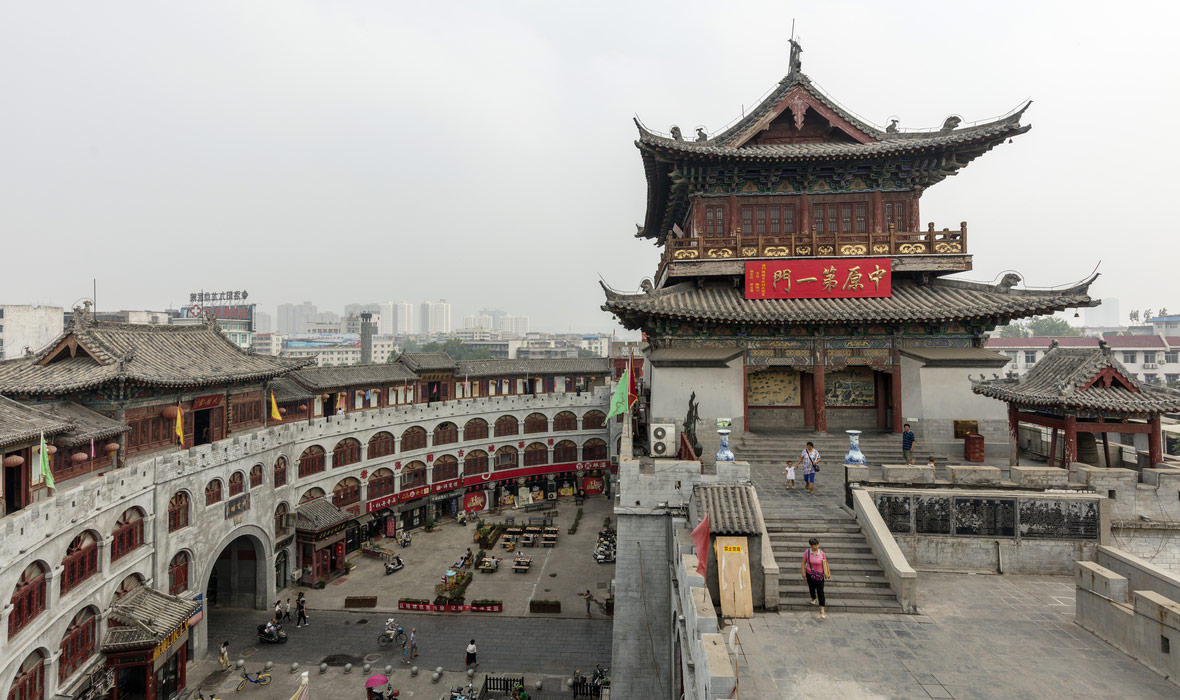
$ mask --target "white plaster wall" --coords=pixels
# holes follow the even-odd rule
[[[902,405],[903,421],[913,422],[919,419],[924,415],[923,393],[921,383],[922,362],[903,355],[901,357]]]
[[[923,367],[921,371],[922,416],[954,420],[1007,420],[1007,408],[1004,402],[972,393],[968,375],[979,376],[982,372],[989,377],[997,371],[991,368]]]
[[[19,305],[4,305],[0,326],[4,328],[0,335],[3,340],[3,360],[22,356],[26,345],[34,352],[41,349],[62,333],[64,326],[64,312],[63,307]]]
[[[689,396],[695,391],[702,423],[698,428],[714,425],[717,417],[733,418],[735,431],[743,431],[744,394],[743,357],[739,356],[730,361],[725,368],[679,367],[655,367],[649,365],[652,403],[651,408],[652,422],[675,422],[679,427],[687,413]]]

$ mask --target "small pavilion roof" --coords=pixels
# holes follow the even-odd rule
[[[1003,378],[973,382],[974,393],[1019,405],[1038,407],[1052,407],[1135,414],[1147,414],[1180,411],[1180,391],[1140,383],[1113,356],[1108,346],[1095,348],[1070,348],[1054,347],[1030,370],[1019,378]]]
[[[298,505],[296,512],[296,529],[307,531],[317,532],[351,519],[352,515],[336,506],[325,497],[319,497]]]
[[[396,361],[408,368],[413,372],[436,371],[454,371],[457,367],[456,361],[445,352],[409,352],[401,354]]]
[[[56,438],[55,442],[72,447],[86,444],[93,440],[105,440],[127,432],[131,429],[125,424],[72,401],[60,401],[35,406],[39,409],[62,420],[68,421],[74,426],[71,430]]]
[[[155,646],[166,639],[196,612],[200,604],[195,601],[163,593],[145,585],[141,585],[111,605],[110,616],[122,625],[108,628],[101,648],[106,652]]]
[[[288,377],[311,391],[325,391],[338,388],[359,387],[369,388],[416,380],[418,376],[409,369],[407,365],[398,363],[384,363],[380,364],[358,365],[336,367],[311,367],[297,370]]]
[[[73,422],[52,414],[40,407],[28,405],[0,396],[0,449],[16,444],[38,439],[42,433],[48,437],[68,432],[75,427]]]
[[[493,359],[458,361],[456,375],[466,377],[545,375],[566,375],[573,376],[580,375],[607,374],[611,372],[610,362],[608,358],[554,358],[550,359]]]

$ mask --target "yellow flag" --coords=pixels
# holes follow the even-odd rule
[[[275,420],[280,421],[282,420],[280,412],[277,405],[273,391],[272,391],[270,395],[271,401],[271,417]]]
[[[183,415],[182,405],[178,403],[176,420],[175,431],[179,441],[180,447],[184,446]]]

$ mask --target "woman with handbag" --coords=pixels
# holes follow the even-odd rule
[[[814,494],[815,473],[819,471],[820,454],[814,447],[813,443],[809,441],[806,445],[795,465],[796,466],[802,465],[802,475],[809,494]]]
[[[802,564],[802,573],[807,582],[812,606],[818,603],[822,619],[826,619],[826,602],[824,592],[824,582],[831,577],[828,561],[823,551],[819,549],[819,541],[814,537],[809,540],[809,548],[805,552]]]

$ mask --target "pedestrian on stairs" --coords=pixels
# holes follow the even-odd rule
[[[815,475],[818,470],[818,465],[821,460],[820,453],[814,448],[814,444],[809,441],[794,466],[802,465],[802,474],[809,493],[813,495],[814,491]]]
[[[903,458],[906,465],[914,465],[913,451],[916,440],[915,434],[912,430],[911,425],[907,423],[903,425],[902,440],[902,446]]]
[[[786,476],[787,482],[787,486],[789,489],[793,489],[796,476],[795,471],[795,464],[789,462],[783,472]]]
[[[819,549],[819,541],[813,537],[809,539],[809,547],[805,552],[802,564],[802,573],[807,582],[812,605],[818,604],[822,619],[826,619],[826,602],[824,592],[824,582],[831,577],[828,561],[823,551]]]

